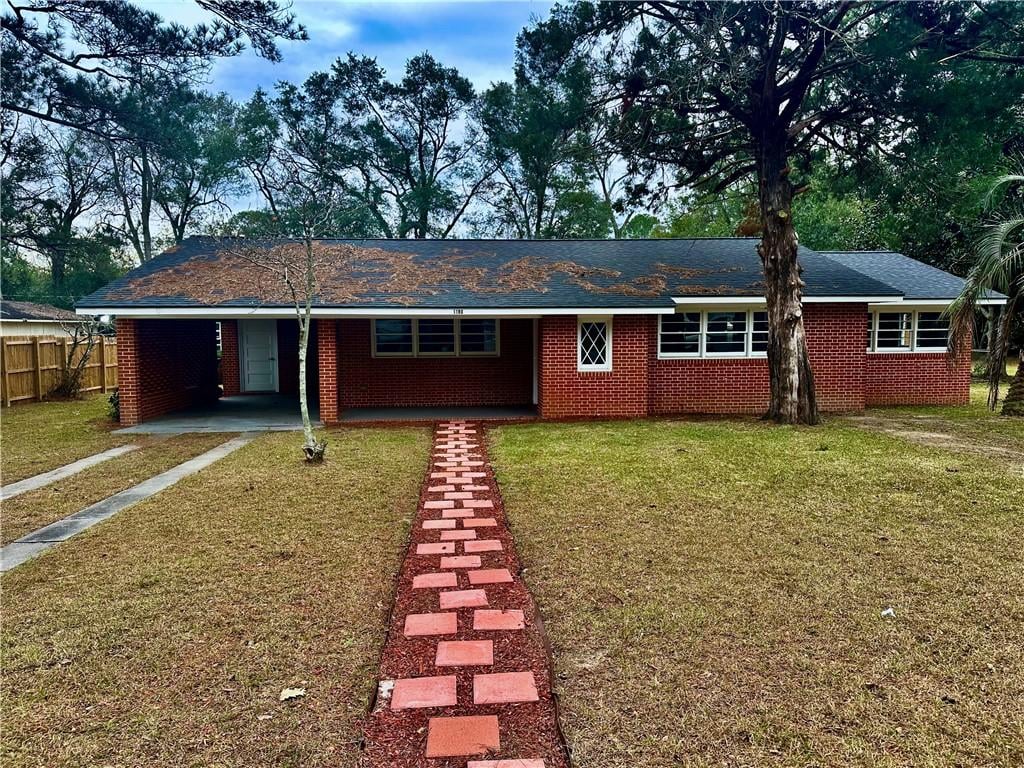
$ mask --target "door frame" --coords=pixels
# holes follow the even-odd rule
[[[280,379],[277,324],[277,319],[239,319],[239,353],[240,393],[261,393],[272,392],[276,393],[280,391]],[[272,371],[273,385],[272,389],[251,390],[246,387],[247,380],[246,369],[247,363],[245,326],[250,323],[271,324],[273,328],[272,341]]]

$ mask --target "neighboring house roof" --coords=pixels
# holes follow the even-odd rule
[[[602,240],[317,240],[319,293],[314,306],[356,308],[475,308],[498,309],[594,308],[665,308],[674,306],[673,297],[747,297],[763,295],[762,268],[755,238],[711,238],[705,239]],[[301,259],[302,245],[299,241],[191,238],[78,302],[79,309],[289,306],[281,281],[253,264],[252,257],[272,250]],[[807,297],[900,297],[901,291],[807,248],[799,249]]]
[[[905,300],[951,300],[960,295],[965,281],[961,278],[897,252],[881,251],[825,251],[821,254],[865,275],[879,280],[903,292]],[[1005,299],[1002,294],[990,291],[986,293],[985,298],[994,299]]]
[[[66,321],[81,322],[82,318],[71,311],[49,305],[29,302],[0,299],[0,320],[9,321]]]

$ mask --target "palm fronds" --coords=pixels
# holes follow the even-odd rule
[[[975,262],[967,277],[963,290],[947,311],[951,317],[951,335],[954,341],[950,346],[951,354],[956,354],[960,344],[968,343],[978,304],[993,290],[1007,295],[1008,300],[999,317],[995,333],[990,343],[987,365],[989,390],[988,403],[993,410],[998,402],[1000,384],[1005,367],[1013,325],[1018,312],[1024,309],[1024,212],[1018,210],[987,226],[979,237],[975,249]],[[1007,191],[1024,186],[1024,174],[1005,174],[995,180],[984,199],[986,208],[993,208]]]

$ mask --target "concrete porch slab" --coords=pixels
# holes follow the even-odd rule
[[[536,408],[532,406],[503,406],[501,407],[406,407],[384,408],[350,408],[343,411],[340,418],[343,423],[376,422],[390,422],[470,420],[480,421],[485,420],[516,421],[536,420],[538,417]]]
[[[170,413],[134,426],[116,430],[117,434],[172,434],[191,433],[289,431],[302,429],[298,398],[281,395],[239,395],[221,398],[212,405]],[[320,428],[318,407],[312,401],[310,415],[315,427]]]

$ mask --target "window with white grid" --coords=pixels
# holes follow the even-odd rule
[[[580,318],[578,325],[578,371],[608,371],[612,370],[611,353],[611,318]]]

